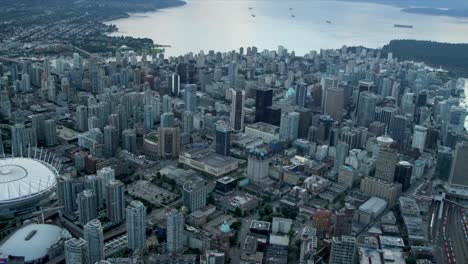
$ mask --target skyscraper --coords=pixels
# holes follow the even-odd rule
[[[104,207],[104,203],[103,190],[104,186],[102,184],[102,180],[95,175],[87,175],[85,178],[85,188],[91,190],[95,196],[95,200],[96,208],[99,209],[103,209]]]
[[[463,189],[468,190],[468,176],[467,178],[468,164],[467,160],[468,154],[468,140],[465,139],[463,142],[457,144],[455,149],[454,156],[452,164],[452,167],[449,179],[449,183],[451,187]]]
[[[56,128],[56,123],[54,119],[49,119],[44,122],[45,137],[45,142],[48,147],[54,146],[58,144],[58,138]]]
[[[427,128],[419,125],[416,125],[414,129],[412,141],[412,147],[417,149],[422,153],[424,152],[426,140],[427,130]]]
[[[174,209],[166,214],[167,236],[167,249],[168,253],[174,254],[178,254],[183,252],[184,236],[184,217],[182,213]]]
[[[392,138],[397,142],[399,146],[403,146],[405,139],[405,135],[407,119],[405,116],[399,115],[397,115],[393,117],[392,124],[389,131]]]
[[[402,191],[405,191],[409,189],[411,183],[412,169],[413,168],[412,164],[406,161],[401,161],[396,165],[395,172],[395,181],[401,184],[402,186]]]
[[[307,99],[307,92],[308,88],[306,84],[300,84],[296,86],[295,93],[295,104],[300,107],[306,107]]]
[[[333,87],[329,87],[326,93],[327,95],[324,110],[324,114],[328,114],[329,115],[335,120],[339,122],[341,122],[342,117],[344,108],[344,90],[343,88]]]
[[[267,107],[272,106],[273,90],[269,88],[259,88],[257,89],[256,90],[255,111],[255,122],[266,122],[268,121],[267,112]]]
[[[339,172],[341,168],[345,163],[345,160],[348,155],[349,149],[349,145],[343,142],[339,142],[336,147],[336,155],[334,163],[334,170],[335,172]]]
[[[194,115],[192,112],[188,111],[184,111],[182,115],[182,133],[191,134],[193,130],[194,116]]]
[[[84,239],[87,243],[88,263],[95,263],[99,261],[104,259],[104,244],[103,231],[101,223],[97,218],[88,222],[84,227],[83,231],[84,235]]]
[[[117,180],[112,180],[106,185],[107,193],[107,198],[106,200],[107,204],[106,209],[107,207],[107,216],[110,221],[114,223],[118,223],[125,219],[125,187],[123,183]]]
[[[127,226],[128,248],[132,250],[136,250],[141,249],[145,247],[146,233],[146,208],[143,203],[137,200],[133,200],[127,207],[126,210]]]
[[[87,264],[87,245],[86,241],[81,238],[72,238],[64,242],[65,260],[66,264]]]
[[[108,183],[115,179],[115,170],[110,167],[105,167],[97,171],[97,177],[101,180],[102,184],[102,189],[103,191],[102,196],[106,202],[107,200],[107,189],[106,187]]]
[[[174,127],[174,113],[170,112],[166,112],[161,115],[161,127],[166,128]]]
[[[170,96],[166,94],[166,95],[163,96],[162,107],[163,113],[170,112],[172,112],[172,100]]]
[[[44,143],[45,141],[45,116],[42,114],[36,114],[31,116],[31,125],[33,132],[33,145],[36,145],[40,143]]]
[[[195,84],[187,84],[189,85],[185,85],[184,97],[185,105],[185,110],[188,111],[195,113],[197,105],[196,104],[196,94],[197,88]]]
[[[356,241],[354,237],[350,236],[343,236],[339,237],[332,237],[332,244],[331,248],[329,264],[345,264],[354,263],[356,251]]]
[[[391,148],[387,146],[383,146],[385,147],[381,147],[376,160],[375,167],[376,167],[375,172],[375,177],[384,180],[388,182],[393,182],[395,175],[395,167],[398,161],[398,153],[396,149]]]
[[[97,218],[96,196],[92,190],[87,189],[77,195],[77,200],[79,219],[79,223],[84,226],[87,223],[93,219]]]
[[[155,117],[154,115],[153,108],[151,105],[145,105],[144,108],[144,114],[143,112],[144,120],[144,127],[146,131],[150,131],[153,129]]]
[[[115,127],[108,125],[104,127],[104,152],[107,158],[108,157],[113,157],[117,151],[120,139],[118,130]]]
[[[173,73],[170,78],[171,89],[171,93],[175,96],[178,96],[180,93],[180,77],[178,73]]]
[[[178,158],[180,149],[180,135],[179,137],[180,132],[178,127],[159,127],[159,154],[161,158],[168,159],[173,159]]]
[[[359,97],[359,101],[356,112],[356,124],[359,126],[368,127],[371,122],[373,121],[375,108],[376,107],[377,99],[376,95],[374,94],[375,93],[363,91],[365,92],[361,92]]]
[[[23,151],[27,145],[26,142],[27,144],[26,136],[27,138],[25,127],[23,124],[15,124],[15,125],[11,127],[11,141],[12,155],[17,157],[19,156],[23,156]]]
[[[230,120],[232,128],[235,131],[242,131],[244,128],[244,115],[245,95],[245,91],[243,90],[237,90],[231,89],[231,107]]]
[[[131,153],[136,153],[137,149],[136,135],[133,129],[126,129],[122,131],[122,149],[125,150],[126,150]]]
[[[218,122],[216,125],[216,153],[220,154],[221,155],[228,156],[230,153],[230,132],[231,130],[227,123],[222,122]]]
[[[192,212],[199,210],[205,207],[207,202],[208,190],[207,181],[189,181],[183,184],[183,195],[184,205]]]

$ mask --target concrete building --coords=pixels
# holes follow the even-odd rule
[[[132,250],[139,250],[145,248],[146,234],[146,208],[143,203],[137,200],[134,200],[127,206],[126,211],[127,226],[128,248]]]
[[[174,209],[174,210],[170,211],[166,216],[167,234],[167,252],[171,254],[178,254],[183,252],[184,248],[183,249],[184,241],[184,217],[182,213]]]
[[[231,89],[231,105],[230,120],[231,126],[234,131],[242,131],[244,128],[244,118],[245,114],[244,110],[245,102],[245,91],[241,90],[242,91]]]
[[[222,122],[218,122],[216,125],[216,140],[215,138],[216,144],[215,149],[217,153],[224,156],[228,156],[230,153],[230,136],[231,128],[226,123]]]
[[[253,180],[259,182],[263,181],[268,178],[269,170],[269,164],[270,160],[268,157],[268,155],[265,150],[259,149],[253,149],[249,151],[248,157],[247,172],[247,176]]]
[[[364,177],[361,181],[360,190],[366,194],[371,196],[375,196],[386,200],[390,205],[394,204],[401,193],[402,188],[400,183],[391,183],[380,179],[369,177]]]
[[[205,207],[207,203],[207,198],[209,190],[208,182],[204,181],[189,181],[183,184],[183,195],[184,205],[188,208],[190,212],[193,212],[201,209]]]
[[[65,262],[68,264],[87,264],[87,245],[86,241],[81,238],[74,238],[67,240],[64,245],[65,257]]]
[[[344,108],[344,89],[342,88],[335,87],[331,87],[327,89],[326,94],[326,98],[324,110],[324,114],[330,115],[333,119],[339,122],[341,122],[342,117]]]
[[[449,183],[452,188],[460,189],[464,190],[468,190],[468,177],[465,176],[468,170],[468,162],[466,162],[468,155],[468,141],[466,140],[456,145],[455,149],[451,172],[449,178]]]
[[[101,223],[98,219],[94,219],[89,222],[85,225],[83,230],[84,236],[84,240],[86,241],[87,245],[88,263],[95,263],[100,261],[104,259],[104,246],[103,229]]]
[[[159,154],[161,158],[168,159],[174,159],[178,158],[180,149],[180,135],[178,127],[159,127]]]
[[[79,222],[83,226],[90,221],[97,218],[96,196],[92,190],[87,189],[82,192],[78,194],[77,199]]]
[[[397,150],[384,146],[386,147],[381,147],[376,160],[375,169],[376,167],[375,174],[376,178],[384,180],[388,182],[393,182],[395,175],[395,167],[398,161],[398,154]]]
[[[414,131],[412,141],[412,147],[417,149],[421,152],[420,153],[424,152],[425,146],[426,144],[427,128],[419,125],[416,125],[414,129]]]
[[[112,180],[106,185],[107,193],[107,200],[106,198],[107,207],[106,205],[108,219],[113,223],[118,223],[125,220],[125,185],[118,180]]]
[[[371,198],[361,205],[358,210],[358,221],[360,224],[367,225],[383,212],[387,207],[388,203],[384,200],[380,198],[375,197],[371,197]]]
[[[345,264],[354,263],[356,254],[356,241],[354,237],[350,236],[343,236],[339,237],[332,237],[332,244],[330,253],[330,257],[329,264]]]
[[[246,135],[254,138],[258,138],[262,139],[265,143],[269,143],[275,140],[279,140],[279,127],[266,123],[260,122],[259,123],[255,123],[247,126],[245,128],[245,133]]]

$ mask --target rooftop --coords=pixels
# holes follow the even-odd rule
[[[279,127],[266,123],[262,122],[258,122],[253,124],[247,126],[247,127],[252,129],[261,131],[267,133],[274,134],[279,133]]]

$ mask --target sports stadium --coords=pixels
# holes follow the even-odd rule
[[[41,159],[21,157],[4,157],[0,159],[0,217],[14,217],[24,215],[39,210],[39,208],[48,202],[55,191],[57,184],[58,171],[54,166]]]

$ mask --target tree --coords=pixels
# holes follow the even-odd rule
[[[241,217],[243,216],[242,211],[239,207],[236,207],[234,211],[234,215],[237,217]]]

